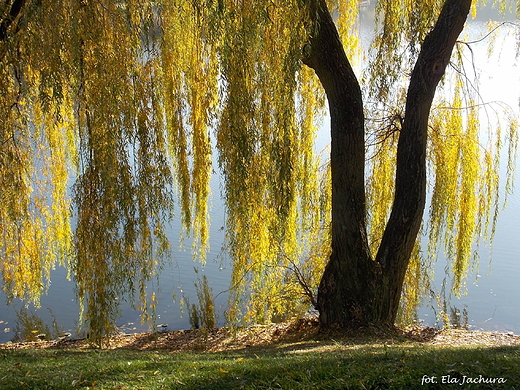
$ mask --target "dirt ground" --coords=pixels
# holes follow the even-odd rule
[[[352,332],[324,332],[320,330],[319,324],[316,318],[308,318],[283,323],[261,326],[252,326],[240,328],[221,328],[206,330],[186,330],[112,335],[106,348],[129,348],[142,350],[199,351],[213,352],[265,346],[280,343],[289,343],[307,340],[328,341],[339,341],[346,345],[359,345],[377,342],[385,343],[400,342],[419,342],[432,345],[458,346],[467,345],[494,346],[505,346],[520,345],[520,336],[509,333],[482,332],[457,329],[440,329],[428,327],[414,327],[403,329],[398,329],[392,332],[375,329],[363,329]],[[62,339],[58,340],[0,344],[0,349],[51,348],[87,348],[92,347],[86,339],[77,340]]]

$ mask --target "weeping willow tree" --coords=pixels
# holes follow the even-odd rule
[[[363,92],[350,62],[358,57],[359,1],[291,0],[145,1],[141,0],[4,0],[0,5],[0,250],[3,287],[9,296],[36,302],[49,284],[50,270],[57,264],[66,265],[75,281],[84,319],[97,341],[112,330],[118,314],[118,297],[130,295],[145,319],[154,312],[155,294],[148,286],[170,254],[166,228],[174,219],[174,203],[195,256],[203,261],[208,248],[208,200],[214,143],[224,179],[223,193],[227,207],[226,242],[233,264],[229,318],[265,322],[309,308],[302,294],[318,308],[322,325],[394,324],[400,304],[411,308],[428,284],[428,260],[421,257],[417,238],[426,202],[427,166],[430,162],[433,193],[430,210],[430,253],[434,253],[440,241],[447,243],[453,264],[454,289],[458,291],[466,275],[475,238],[493,224],[498,196],[498,159],[504,138],[510,142],[510,167],[516,151],[516,121],[507,120],[508,133],[495,132],[482,141],[478,117],[479,94],[460,70],[463,45],[457,43],[470,9],[475,14],[477,4],[467,0],[431,0],[423,2],[379,1],[375,7],[377,26]],[[327,99],[331,122],[330,165],[314,152],[314,142]],[[442,78],[445,101],[432,102]],[[450,60],[454,71],[446,73]],[[501,7],[513,7],[504,0]]]

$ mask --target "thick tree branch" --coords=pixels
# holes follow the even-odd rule
[[[383,236],[376,260],[383,267],[384,279],[399,281],[393,291],[389,292],[391,302],[382,311],[391,310],[398,303],[402,285],[409,260],[421,223],[425,205],[426,193],[426,153],[428,122],[430,111],[436,88],[444,73],[456,41],[462,30],[471,6],[471,0],[446,0],[435,27],[424,40],[420,53],[412,74],[408,91],[405,113],[405,117],[398,144],[396,176],[396,187],[393,208]]]
[[[315,71],[326,92],[331,118],[331,141],[333,240],[335,233],[341,231],[355,241],[358,248],[362,247],[365,252],[362,257],[369,254],[366,236],[364,170],[365,160],[364,137],[364,116],[361,90],[356,77],[344,51],[339,35],[324,0],[317,0],[312,2],[311,11],[315,21],[315,32],[304,49],[304,57],[303,62]],[[343,238],[340,238],[342,245],[346,244]]]

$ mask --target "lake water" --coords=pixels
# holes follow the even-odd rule
[[[501,210],[498,220],[495,237],[491,251],[482,244],[479,251],[480,267],[469,275],[468,282],[467,295],[460,298],[451,297],[451,306],[456,314],[452,320],[453,324],[458,321],[470,328],[482,329],[488,331],[509,331],[520,334],[520,306],[518,298],[520,293],[520,175],[517,171],[514,183],[515,192],[507,198],[505,209]],[[519,63],[515,64],[514,36],[499,33],[493,54],[489,58],[484,44],[475,45],[473,52],[477,73],[480,73],[479,86],[481,95],[486,102],[504,102],[509,106],[518,118],[520,114],[520,76]],[[487,29],[484,21],[471,21],[468,41],[478,39]],[[436,284],[437,293],[443,280],[446,260],[441,253],[435,268]],[[420,318],[427,324],[436,324],[435,311],[426,305],[418,311]],[[501,200],[505,199],[505,181],[501,181]],[[501,162],[505,163],[507,157],[504,152]],[[505,169],[502,169],[501,178],[505,179]],[[481,121],[486,121],[486,115],[482,114]]]
[[[482,245],[480,268],[469,275],[468,294],[460,298],[452,298],[450,304],[458,314],[459,322],[468,327],[490,331],[509,331],[520,334],[520,306],[518,299],[520,292],[520,218],[519,173],[516,178],[517,192],[509,196],[507,206],[500,214],[493,246],[491,253]],[[229,259],[222,249],[224,237],[221,229],[225,220],[225,211],[220,195],[220,184],[215,176],[211,184],[213,191],[211,218],[210,249],[205,267],[193,260],[187,243],[188,250],[175,250],[172,263],[166,266],[160,277],[157,313],[158,324],[166,324],[168,329],[185,329],[190,327],[187,314],[181,315],[181,298],[186,295],[192,302],[196,302],[195,280],[202,275],[206,275],[213,291],[217,311],[222,313],[225,308],[231,269]],[[17,332],[27,331],[27,334],[48,333],[54,336],[53,328],[75,334],[79,310],[75,298],[73,282],[66,280],[66,269],[58,268],[52,272],[52,282],[48,294],[41,299],[41,308],[25,307],[24,302],[16,301],[7,307],[5,295],[0,291],[0,342],[6,342],[13,339]],[[499,51],[488,61],[484,49],[475,50],[476,65],[482,67],[481,92],[486,101],[502,101],[508,103],[520,117],[520,73],[514,63],[514,51]],[[125,332],[143,331],[148,329],[147,325],[140,325],[139,316],[126,302],[121,302],[122,316],[118,323]],[[427,302],[419,310],[419,318],[423,324],[432,325],[437,324],[436,312],[439,310]],[[445,261],[441,253],[437,261],[435,286],[438,292],[444,275]],[[328,142],[327,120],[318,140],[317,149],[321,150]],[[170,233],[173,249],[178,241],[178,230],[172,229]],[[499,45],[510,48],[513,37],[509,37]],[[472,29],[483,30],[483,25],[479,22],[472,22]],[[220,314],[219,325],[223,324],[223,316]]]

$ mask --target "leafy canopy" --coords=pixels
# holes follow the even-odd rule
[[[301,63],[302,52],[312,27],[309,0],[263,0],[147,1],[141,0],[5,1],[0,4],[0,223],[2,227],[0,253],[4,289],[10,296],[36,302],[49,283],[50,271],[57,263],[67,266],[76,283],[85,321],[98,338],[110,331],[118,314],[117,297],[129,293],[146,319],[153,311],[156,296],[146,290],[149,280],[157,275],[170,250],[165,230],[174,217],[174,202],[186,235],[192,237],[194,255],[203,260],[208,249],[208,199],[213,153],[217,153],[224,180],[223,194],[227,205],[226,242],[233,264],[229,318],[266,322],[309,308],[301,293],[311,300],[330,251],[330,171],[313,147],[325,108],[324,94],[312,71]],[[485,133],[479,120],[480,95],[463,69],[465,45],[460,43],[431,118],[428,158],[431,166],[432,190],[429,224],[423,228],[430,236],[429,256],[422,258],[418,242],[403,292],[404,306],[411,309],[428,287],[431,263],[440,242],[445,244],[453,264],[453,288],[459,292],[469,267],[474,240],[485,232],[491,236],[498,211],[499,157],[503,141],[509,141],[509,176],[516,156],[517,119],[509,112],[496,131]],[[364,81],[367,113],[368,214],[370,241],[376,250],[391,204],[395,152],[407,78],[424,37],[435,22],[443,0],[413,1],[381,0],[375,6],[376,28]],[[358,37],[360,1],[327,1],[351,61],[362,61]],[[505,10],[514,3],[503,0],[495,2]]]

